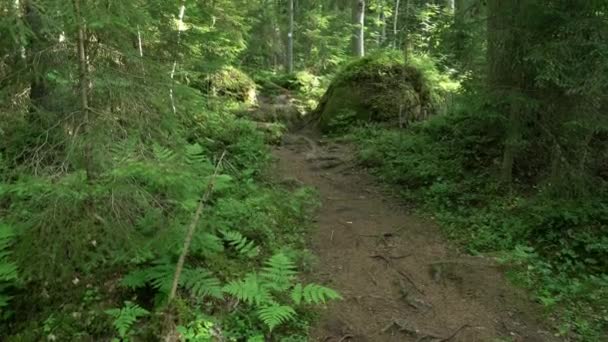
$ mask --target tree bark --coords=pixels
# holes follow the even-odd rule
[[[174,80],[177,68],[178,60],[177,54],[176,55],[170,76],[171,81],[170,94],[170,99],[173,112],[174,116],[177,112],[174,96]],[[186,9],[186,1],[182,0],[178,17],[178,25],[177,42],[176,46],[179,48],[180,43],[181,39],[181,32]]]
[[[489,0],[488,5],[487,34],[488,46],[487,50],[488,66],[488,86],[498,103],[502,102],[500,110],[506,113],[506,131],[500,175],[502,182],[506,185],[511,185],[513,177],[513,170],[521,136],[521,121],[522,109],[519,98],[523,95],[523,85],[525,76],[522,45],[519,35],[520,16],[523,3],[527,0],[513,0],[509,1]]]
[[[398,26],[399,18],[400,4],[400,0],[396,0],[395,3],[395,7],[393,17],[393,48],[397,50],[398,42]]]
[[[288,4],[289,8],[288,10],[289,14],[289,26],[288,37],[287,66],[287,73],[293,73],[294,69],[294,0],[289,0]]]
[[[353,46],[353,54],[358,57],[363,57],[365,54],[365,0],[353,0],[353,20],[354,28],[352,40]]]

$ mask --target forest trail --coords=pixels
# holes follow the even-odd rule
[[[396,199],[384,193],[365,172],[357,167],[350,147],[307,135],[293,135],[286,137],[283,145],[274,149],[279,177],[286,181],[295,181],[317,189],[322,203],[311,239],[311,248],[319,259],[310,279],[337,289],[345,299],[331,304],[312,332],[311,340],[327,342],[366,341],[423,341],[482,342],[505,341],[522,342],[551,341],[555,339],[541,325],[537,306],[526,299],[523,293],[509,285],[498,266],[489,258],[467,256],[459,252],[442,238],[437,226],[431,221],[416,217]]]

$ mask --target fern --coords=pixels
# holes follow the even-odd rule
[[[322,304],[330,300],[341,299],[340,295],[334,290],[315,284],[304,285],[300,284],[293,285],[297,275],[295,264],[286,255],[279,253],[271,257],[259,273],[250,273],[243,280],[231,282],[224,287],[223,291],[248,304],[256,307],[259,318],[272,330],[276,327],[294,318],[296,313],[293,307],[281,303],[275,298],[281,298],[291,288],[290,296],[295,305],[306,304]]]
[[[208,296],[220,299],[223,298],[222,288],[220,280],[213,276],[211,272],[201,268],[194,269],[185,269],[182,274],[182,278],[180,280],[180,284],[194,296],[200,298]]]
[[[260,319],[268,326],[271,331],[277,326],[282,324],[294,318],[296,314],[295,310],[292,307],[284,305],[273,305],[266,307],[261,308],[257,311]]]
[[[14,238],[14,233],[8,226],[0,224],[0,308],[7,305],[10,298],[9,296],[3,293],[4,289],[17,279],[17,269],[16,265],[8,260],[9,253],[8,248],[11,244]]]
[[[113,325],[116,330],[121,338],[125,338],[132,327],[138,318],[146,316],[150,313],[138,305],[128,301],[126,301],[124,307],[120,309],[109,309],[104,312],[113,317],[114,319]]]
[[[206,156],[205,156],[203,147],[201,145],[197,144],[193,144],[191,145],[187,145],[185,150],[186,162],[191,165],[201,165],[208,161]]]
[[[171,288],[176,266],[173,264],[159,262],[157,265],[131,272],[122,279],[121,284],[126,287],[134,289],[143,287],[149,285],[164,294],[168,294]],[[184,288],[188,293],[195,297],[201,297],[210,296],[216,298],[222,298],[222,288],[220,280],[215,277],[207,270],[200,268],[193,269],[185,268],[182,273],[179,283],[180,287]]]
[[[259,247],[252,241],[243,236],[241,233],[233,231],[222,231],[223,236],[230,246],[234,248],[238,253],[245,256],[249,258],[253,258],[259,254]]]
[[[133,288],[140,288],[149,285],[163,293],[169,293],[175,271],[175,265],[162,262],[158,262],[156,265],[146,268],[133,271],[128,274],[122,279],[121,284],[126,287]]]
[[[233,281],[224,286],[223,291],[246,303],[258,305],[274,302],[272,296],[268,289],[262,284],[255,273],[250,273],[242,281]]]
[[[174,161],[175,157],[175,152],[166,147],[162,146],[158,144],[154,144],[153,147],[153,153],[155,158],[159,161],[163,163],[169,163]]]
[[[281,253],[272,256],[269,260],[265,262],[265,266],[263,267],[260,275],[265,281],[270,288],[279,291],[284,291],[288,289],[294,281],[297,274],[295,264],[288,257]]]
[[[309,284],[304,287],[300,284],[297,284],[292,290],[291,297],[293,301],[296,305],[299,305],[303,302],[307,304],[325,304],[328,300],[332,300],[343,299],[335,290],[316,284]]]

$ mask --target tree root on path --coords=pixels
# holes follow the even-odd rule
[[[470,325],[466,324],[460,327],[447,337],[443,337],[436,334],[423,331],[420,330],[414,326],[402,320],[394,320],[380,331],[382,333],[386,333],[394,327],[396,327],[400,333],[401,332],[414,336],[418,336],[416,342],[421,342],[429,340],[439,342],[447,342],[451,340],[455,337],[462,331],[467,328],[471,327]]]

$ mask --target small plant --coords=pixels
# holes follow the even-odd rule
[[[8,248],[11,244],[14,237],[14,233],[8,226],[0,224],[0,314],[3,307],[7,306],[10,297],[6,291],[17,279],[17,268],[15,264],[8,260],[9,253]]]
[[[295,307],[305,304],[313,305],[324,304],[330,300],[342,299],[340,295],[332,289],[316,284],[304,285],[296,282],[297,273],[295,269],[295,264],[286,255],[279,253],[270,258],[260,272],[248,274],[244,279],[230,282],[224,288],[225,292],[254,307],[259,318],[271,330],[295,318],[297,314]],[[291,299],[291,304],[287,301],[286,297]]]
[[[131,330],[133,326],[139,318],[147,316],[149,312],[138,305],[128,301],[126,301],[124,307],[119,309],[120,308],[111,309],[104,311],[109,315],[113,317],[114,319],[113,325],[119,335],[120,339],[115,339],[112,341],[130,341],[129,335],[131,334]]]

